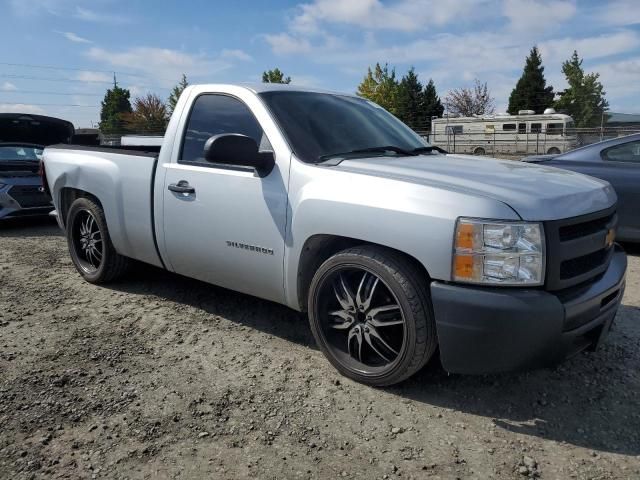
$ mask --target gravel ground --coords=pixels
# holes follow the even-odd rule
[[[315,347],[305,317],[280,306],[150,268],[141,266],[124,281],[105,287],[86,284],[71,266],[64,239],[54,224],[45,220],[2,223],[0,229],[0,478],[363,478],[504,478],[583,479],[640,478],[640,249],[630,256],[627,292],[613,332],[601,351],[579,355],[557,368],[515,375],[471,376],[447,375],[435,362],[407,382],[395,388],[375,389],[356,384],[338,375]]]

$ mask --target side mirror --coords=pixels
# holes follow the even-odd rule
[[[245,135],[239,134],[221,134],[210,137],[206,142],[204,148],[204,157],[208,162],[221,164],[242,166],[254,168],[260,177],[264,177],[269,174],[275,165],[275,160],[272,152],[259,152],[257,143],[251,138]]]

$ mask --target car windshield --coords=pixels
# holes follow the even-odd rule
[[[29,161],[39,161],[42,157],[43,149],[35,146],[5,145],[0,145],[0,162]]]
[[[429,148],[429,144],[394,116],[376,104],[367,100],[350,96],[324,93],[308,92],[271,91],[260,94],[273,114],[295,153],[303,162],[316,163],[331,157],[370,156],[378,154],[400,155]]]

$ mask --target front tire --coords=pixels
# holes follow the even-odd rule
[[[97,284],[113,281],[125,273],[130,263],[129,259],[118,254],[113,246],[109,234],[103,209],[97,203],[87,198],[79,198],[72,203],[67,216],[66,224],[66,233],[68,246],[73,264],[78,271],[86,281]]]
[[[318,346],[334,367],[344,375],[356,381],[373,386],[387,386],[401,382],[420,370],[432,356],[437,346],[436,332],[426,278],[423,273],[404,257],[390,250],[374,246],[354,247],[337,253],[322,264],[311,282],[308,304],[310,325]]]

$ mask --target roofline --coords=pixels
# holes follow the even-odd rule
[[[360,98],[354,93],[349,93],[329,90],[315,87],[303,86],[292,84],[262,83],[254,82],[243,82],[239,83],[195,84],[188,86],[194,88],[209,89],[213,91],[219,90],[223,90],[231,88],[243,88],[255,94],[277,91],[302,92],[319,93],[356,97]]]

